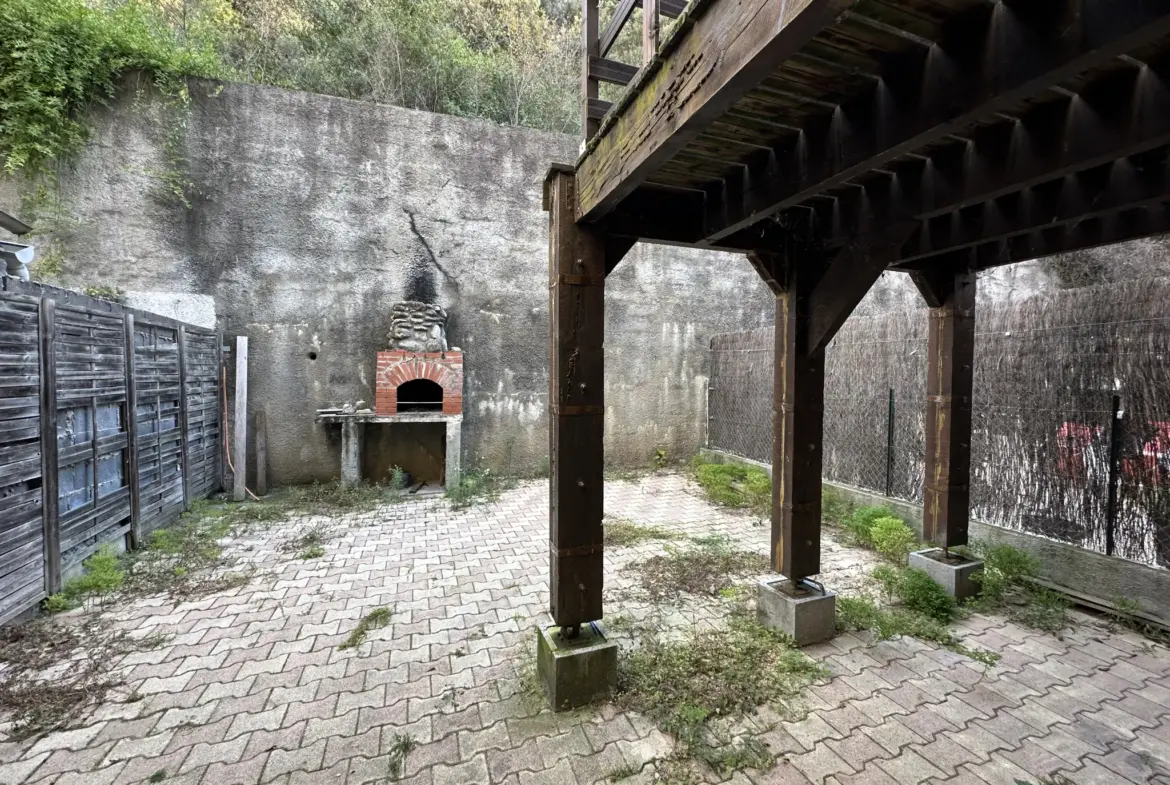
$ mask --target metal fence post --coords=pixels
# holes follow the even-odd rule
[[[1114,555],[1115,545],[1115,530],[1118,511],[1118,487],[1120,467],[1120,458],[1123,423],[1123,415],[1120,396],[1114,395],[1112,401],[1112,412],[1110,433],[1108,488],[1105,537],[1105,549],[1106,555]]]
[[[889,388],[887,427],[887,455],[886,478],[885,495],[889,498],[892,494],[893,469],[894,461],[894,432],[895,410],[895,392],[893,388]]]

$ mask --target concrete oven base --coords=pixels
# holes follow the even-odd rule
[[[420,413],[389,415],[359,414],[334,414],[318,416],[317,421],[326,424],[340,424],[342,440],[341,449],[340,482],[343,486],[350,487],[361,483],[363,477],[362,466],[362,448],[365,438],[365,430],[368,425],[388,425],[411,422],[437,422],[445,424],[445,438],[446,442],[443,485],[448,488],[456,487],[461,479],[461,438],[462,414]]]

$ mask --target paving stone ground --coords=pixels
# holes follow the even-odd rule
[[[654,757],[668,753],[672,742],[643,717],[608,706],[560,715],[532,711],[517,694],[516,664],[526,658],[547,601],[547,484],[533,481],[503,495],[497,502],[455,512],[441,499],[417,500],[330,519],[298,518],[231,543],[232,553],[260,570],[250,585],[177,606],[158,598],[106,610],[116,623],[143,634],[159,630],[173,636],[164,647],[129,655],[111,666],[140,701],[109,700],[75,729],[24,742],[0,742],[0,784],[68,785],[157,781],[196,785],[390,782],[395,741],[409,734],[418,744],[407,756],[400,781],[414,785],[596,783],[621,766],[643,767],[629,782],[652,782]],[[998,651],[1003,659],[992,669],[910,638],[878,642],[851,633],[806,650],[833,674],[807,691],[808,716],[792,722],[763,710],[754,720],[780,761],[773,770],[738,772],[732,782],[833,785],[945,783],[968,785],[1069,782],[1079,785],[1170,784],[1170,651],[1086,616],[1060,640],[995,617],[975,615],[958,625],[968,645]],[[723,534],[764,553],[768,530],[750,516],[710,506],[682,476],[660,475],[606,486],[606,514],[696,535]],[[694,600],[663,610],[637,600],[622,565],[661,551],[662,543],[652,542],[607,553],[607,612],[672,629],[719,624],[719,602]],[[823,579],[838,592],[858,591],[874,558],[829,538],[824,542]],[[335,535],[322,559],[302,562],[280,549],[297,531],[325,520]],[[394,608],[390,625],[372,632],[356,651],[337,648],[361,617],[379,605]]]

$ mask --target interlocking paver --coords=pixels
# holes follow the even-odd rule
[[[846,761],[829,747],[827,743],[823,742],[817,744],[811,751],[794,756],[789,759],[793,767],[799,770],[813,783],[823,783],[828,776],[838,774],[852,774],[855,770]]]
[[[902,785],[915,785],[933,777],[938,777],[944,775],[940,770],[912,748],[906,748],[898,755],[890,758],[878,761],[877,765]]]
[[[344,515],[323,559],[307,563],[289,559],[278,546],[309,524],[303,517],[245,538],[235,556],[269,578],[178,606],[154,597],[104,611],[133,629],[164,630],[176,636],[165,647],[127,655],[114,667],[145,699],[101,706],[79,728],[22,745],[0,744],[0,783],[130,782],[166,768],[166,781],[182,785],[384,783],[390,775],[390,748],[404,735],[416,740],[399,782],[420,785],[467,782],[513,785],[600,782],[609,772],[669,753],[674,743],[647,718],[609,705],[567,715],[535,714],[519,696],[515,668],[530,651],[530,626],[547,611],[547,491],[544,483],[530,483],[506,493],[495,503],[457,512],[433,498]],[[1159,781],[1170,760],[1170,654],[1130,633],[1118,634],[1082,614],[1061,640],[993,616],[972,614],[955,626],[967,645],[1001,653],[999,665],[988,669],[954,652],[910,638],[877,641],[871,633],[848,634],[805,650],[834,674],[805,693],[807,716],[764,709],[741,725],[780,758],[774,769],[734,774],[732,784],[865,785],[926,781],[956,785],[1039,780],[1057,766],[1075,783]],[[740,513],[713,508],[689,490],[682,476],[663,475],[607,487],[606,514],[674,528],[684,535],[720,533],[761,552],[768,548],[768,532]],[[690,599],[658,616],[643,602],[607,596],[607,614],[625,613],[639,625],[714,628],[722,623],[719,603]],[[845,596],[861,587],[873,557],[840,545],[829,531],[822,552],[822,578]],[[622,565],[662,550],[659,543],[606,551],[606,587],[612,593],[637,587]],[[358,618],[378,606],[393,607],[392,621],[355,650],[338,649]],[[628,782],[650,783],[651,763]]]

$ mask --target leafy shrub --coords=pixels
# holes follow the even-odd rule
[[[1027,553],[1008,545],[998,545],[985,548],[982,554],[984,562],[983,570],[972,578],[980,584],[980,603],[986,607],[993,607],[1003,602],[1006,594],[1010,589],[1036,574],[1038,567],[1036,560]]]
[[[907,608],[911,609],[942,623],[947,623],[953,620],[957,614],[957,606],[955,600],[923,570],[916,568],[903,568],[900,573],[896,589],[897,596]]]
[[[145,69],[168,94],[186,93],[181,77],[192,75],[214,76],[222,72],[216,52],[161,25],[148,3],[133,1],[98,5],[81,0],[6,0],[0,4],[0,27],[4,42],[0,49],[0,106],[4,107],[0,128],[0,158],[7,173],[23,169],[30,174],[47,173],[53,161],[79,152],[88,137],[85,114],[90,105],[104,103],[114,96],[117,77],[129,69]]]
[[[859,546],[870,548],[874,547],[872,536],[872,530],[875,522],[880,519],[893,517],[893,512],[888,506],[863,506],[854,511],[851,517],[844,524],[846,529],[852,536],[854,543]]]
[[[904,564],[908,555],[917,542],[917,537],[914,531],[900,519],[893,517],[883,517],[877,519],[873,522],[869,532],[869,536],[875,550],[893,561]]]

